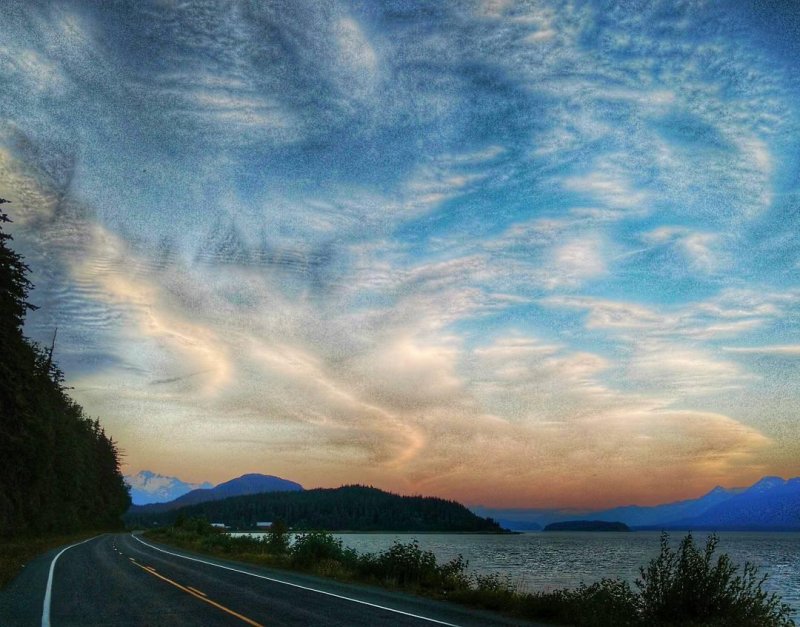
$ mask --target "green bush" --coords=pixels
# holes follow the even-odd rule
[[[174,524],[173,529],[183,534],[190,535],[205,536],[219,533],[205,518],[200,517],[186,518],[183,514],[179,514]]]
[[[718,543],[716,535],[709,536],[704,550],[697,547],[691,534],[686,535],[675,551],[670,547],[668,534],[662,534],[659,555],[640,571],[641,578],[636,582],[637,592],[620,579],[605,579],[590,585],[583,584],[576,589],[526,595],[515,604],[518,612],[528,617],[572,624],[582,627],[665,627],[669,626],[720,627],[793,627],[792,610],[776,595],[767,593],[761,588],[767,576],[759,577],[757,566],[746,563],[741,572],[726,553],[714,558]]]
[[[443,564],[438,564],[435,556],[432,552],[422,550],[417,540],[406,544],[396,541],[389,549],[377,554],[365,554],[358,558],[358,572],[366,578],[373,578],[390,585],[408,588],[423,589],[440,594],[469,586],[469,579],[466,573],[467,563],[461,556]]]
[[[363,556],[361,563],[361,570],[376,577],[377,579],[401,586],[418,586],[424,581],[430,581],[436,577],[437,564],[435,556],[431,552],[422,550],[417,541],[406,544],[396,542],[387,550],[375,555]]]
[[[468,580],[468,584],[451,597],[486,609],[495,610],[508,609],[516,602],[517,596],[511,584],[510,577],[495,573],[485,574],[474,573]]]
[[[563,593],[567,603],[571,608],[567,613],[569,620],[582,627],[627,627],[641,624],[638,614],[638,597],[626,581],[605,578],[590,585],[582,584],[576,589]]]
[[[792,610],[776,595],[765,592],[762,588],[767,576],[759,577],[757,566],[747,562],[739,575],[739,566],[734,565],[727,554],[722,554],[713,560],[719,539],[714,535],[709,536],[704,550],[697,547],[691,534],[686,535],[676,550],[671,549],[667,533],[661,536],[661,553],[645,568],[640,569],[641,579],[636,581],[639,588],[639,611],[642,621],[649,625],[736,625],[742,627],[781,626],[795,625],[791,618]]]
[[[283,555],[289,552],[289,529],[285,522],[281,519],[277,519],[272,524],[266,539],[266,549],[268,553],[275,555]]]
[[[335,538],[329,533],[317,531],[312,531],[297,536],[289,551],[292,564],[297,567],[304,568],[312,567],[324,561],[333,561],[344,562],[348,556],[341,540]]]

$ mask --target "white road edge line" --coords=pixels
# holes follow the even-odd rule
[[[250,572],[196,558],[190,557],[162,549],[152,545],[142,540],[135,535],[131,534],[134,539],[148,547],[157,551],[184,559],[209,565],[273,582],[341,599],[360,604],[391,612],[450,627],[459,627],[458,625],[384,606],[337,594],[289,582]]]
[[[64,548],[54,557],[50,565],[43,606],[43,609],[41,625],[43,627],[50,627],[50,612],[52,592],[52,588],[55,564],[60,556],[69,549],[97,538],[104,534],[99,535],[71,545]]]

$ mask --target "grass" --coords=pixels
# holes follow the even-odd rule
[[[233,537],[215,530],[202,519],[181,520],[175,527],[150,531],[147,535],[157,540],[194,551],[261,565],[300,571],[345,581],[372,584],[536,620],[590,627],[665,627],[673,625],[759,627],[793,627],[792,610],[776,595],[765,592],[762,587],[765,579],[752,564],[734,565],[726,554],[717,554],[718,539],[714,536],[709,537],[704,548],[698,547],[690,533],[672,550],[667,534],[662,534],[660,555],[639,570],[641,575],[634,588],[621,579],[606,579],[574,589],[548,592],[528,592],[516,590],[509,577],[472,573],[461,556],[441,564],[432,553],[421,549],[417,542],[394,544],[383,552],[359,554],[327,532],[312,532],[298,535],[290,546],[286,526],[281,524],[263,539],[247,536]]]
[[[36,536],[19,536],[12,538],[0,538],[0,589],[4,588],[10,581],[20,573],[26,564],[39,555],[59,546],[71,544],[97,535],[103,531],[90,531],[67,534]]]

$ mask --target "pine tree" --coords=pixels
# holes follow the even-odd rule
[[[11,222],[6,214],[0,212],[0,535],[10,535],[107,527],[120,524],[120,517],[129,506],[130,499],[120,471],[118,447],[106,435],[98,421],[87,418],[82,408],[69,397],[64,386],[64,376],[53,361],[53,346],[46,350],[27,340],[22,331],[26,313],[36,308],[26,300],[32,285],[27,277],[29,270],[21,256],[10,247],[12,237],[3,230],[3,224]]]

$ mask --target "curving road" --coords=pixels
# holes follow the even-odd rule
[[[203,556],[157,544],[129,534],[106,534],[78,544],[57,549],[34,560],[0,595],[0,625],[49,627],[102,625],[127,626],[296,626],[319,625],[366,626],[387,625],[433,627],[440,625],[483,626],[532,625],[527,622],[503,618],[449,604],[369,587],[341,583],[314,577],[262,568]]]

